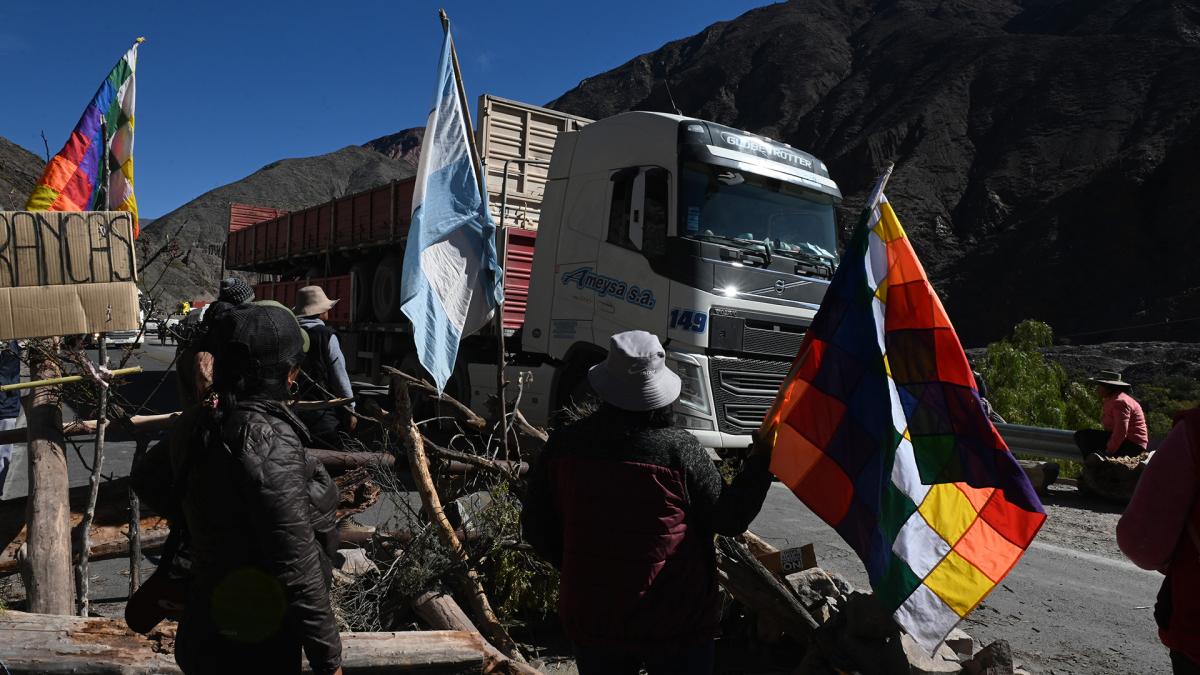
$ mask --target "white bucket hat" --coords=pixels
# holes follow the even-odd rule
[[[618,408],[629,411],[649,411],[671,404],[679,397],[681,390],[680,377],[666,367],[664,348],[653,334],[643,331],[630,331],[612,335],[608,355],[605,361],[591,368],[588,373],[589,382],[602,400]]]
[[[306,286],[298,290],[296,304],[293,310],[294,314],[299,317],[317,316],[328,311],[338,303],[337,299],[330,300],[321,286]]]

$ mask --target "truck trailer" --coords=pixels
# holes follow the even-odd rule
[[[774,399],[825,292],[838,261],[835,208],[842,195],[822,161],[785,143],[703,120],[655,112],[627,112],[597,122],[487,95],[480,97],[477,134],[505,272],[503,334],[491,329],[464,339],[447,392],[481,411],[496,392],[497,339],[504,340],[508,382],[527,372],[520,409],[533,424],[545,424],[555,410],[588,394],[586,370],[603,360],[611,335],[639,328],[659,336],[667,351],[668,363],[683,381],[683,393],[674,407],[676,421],[714,450],[745,448]],[[256,294],[292,306],[298,287],[317,283],[340,302],[331,315],[353,375],[374,380],[384,364],[419,373],[411,332],[399,309],[401,268],[414,184],[410,178],[291,213],[256,212],[271,217],[246,225],[247,206],[233,205],[226,254],[227,268],[275,276],[279,280],[257,285]]]

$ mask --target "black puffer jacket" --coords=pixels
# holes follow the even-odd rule
[[[341,645],[328,594],[328,564],[318,530],[327,535],[336,529],[337,490],[319,463],[309,461],[304,451],[305,428],[285,406],[277,402],[252,400],[239,403],[223,420],[219,436],[212,434],[206,444],[193,443],[182,486],[182,508],[191,540],[194,579],[180,633],[181,642],[189,619],[196,624],[195,636],[213,632],[240,642],[257,642],[282,633],[294,636],[302,646],[314,673],[333,672],[341,663]]]

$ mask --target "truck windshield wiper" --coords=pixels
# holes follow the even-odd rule
[[[761,241],[715,234],[700,233],[685,235],[686,237],[718,243],[732,245],[741,250],[763,254],[765,264],[769,265],[770,263],[773,251],[768,243]]]

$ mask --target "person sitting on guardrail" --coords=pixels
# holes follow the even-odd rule
[[[1140,478],[1130,503],[1117,525],[1117,543],[1129,559],[1143,569],[1163,571],[1165,576],[1154,611],[1161,641],[1169,648],[1174,674],[1200,674],[1200,407],[1176,415],[1175,426],[1148,463]]]
[[[1138,456],[1146,451],[1148,444],[1148,432],[1144,413],[1139,403],[1130,395],[1131,385],[1122,379],[1121,374],[1113,371],[1100,371],[1099,375],[1089,380],[1095,387],[1095,392],[1103,404],[1101,420],[1102,430],[1092,429],[1079,430],[1075,434],[1075,441],[1084,459],[1093,454],[1111,457]]]
[[[568,637],[574,643],[580,675],[625,673],[636,674],[643,665],[649,673],[711,673],[721,605],[715,562],[714,534],[733,536],[743,533],[761,508],[772,480],[769,470],[771,445],[758,442],[731,484],[726,484],[698,440],[686,430],[673,426],[672,405],[681,393],[681,379],[666,366],[664,349],[655,336],[642,330],[613,335],[607,360],[591,369],[587,379],[602,401],[599,408],[581,419],[554,430],[531,474],[521,520],[525,538],[541,556],[560,570],[559,613]]]

